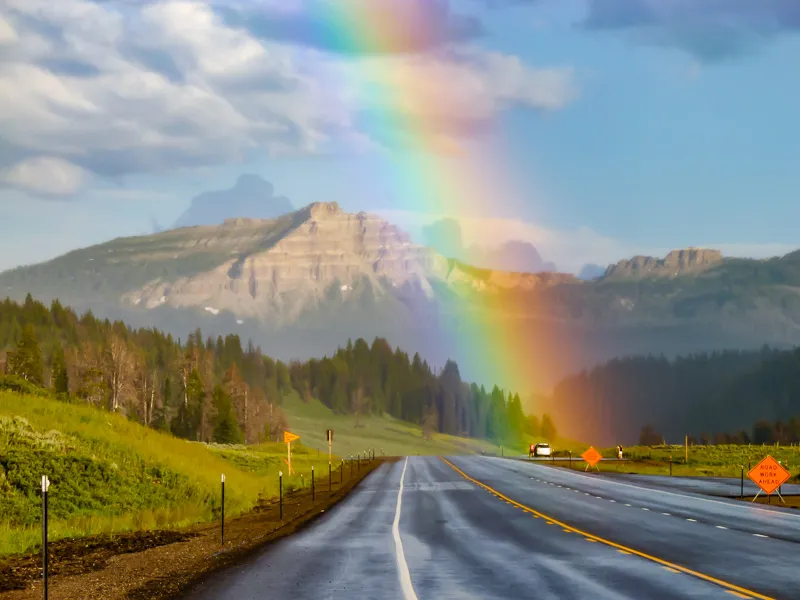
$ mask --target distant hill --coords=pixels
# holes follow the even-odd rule
[[[293,211],[294,209],[291,203],[286,197],[274,195],[274,187],[257,175],[245,174],[240,176],[233,187],[226,190],[206,192],[193,198],[189,207],[177,220],[172,227],[177,228],[190,226],[217,225],[228,219],[240,217],[262,219],[271,219]]]
[[[70,253],[48,262],[0,274],[0,291],[19,301],[29,292],[45,301],[57,297],[80,310],[90,308],[100,315],[124,319],[137,326],[158,326],[182,337],[199,326],[211,334],[243,333],[279,359],[305,358],[335,351],[342,339],[381,336],[440,365],[454,357],[470,379],[491,384],[498,375],[496,366],[468,346],[485,346],[489,330],[514,332],[511,347],[494,350],[528,356],[526,378],[545,390],[566,375],[621,355],[648,353],[673,355],[724,348],[757,348],[766,342],[778,348],[800,343],[800,253],[765,260],[729,259],[712,250],[679,249],[665,258],[637,257],[610,267],[606,274],[589,282],[558,272],[534,274],[475,268],[412,242],[408,235],[383,219],[365,213],[347,214],[336,203],[317,203],[273,219],[231,219],[219,224],[176,229],[152,235],[120,239]],[[518,381],[506,383],[527,393]]]
[[[603,276],[606,272],[606,268],[596,264],[585,264],[581,269],[577,277],[582,280],[590,280],[597,279]]]

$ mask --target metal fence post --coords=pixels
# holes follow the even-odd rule
[[[223,473],[221,476],[221,544],[224,545],[224,533],[225,511],[225,476]]]
[[[315,472],[314,467],[312,464],[311,473],[311,482],[312,500],[312,504],[315,500]]]
[[[282,471],[279,471],[279,510],[280,520],[284,519],[283,518],[283,497],[282,490],[283,492],[282,479]]]

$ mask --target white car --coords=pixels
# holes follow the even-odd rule
[[[538,443],[530,446],[529,452],[529,456],[551,456],[551,448],[549,444],[545,443]]]

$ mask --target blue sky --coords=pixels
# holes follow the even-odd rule
[[[379,211],[413,233],[438,216],[436,203],[409,197],[394,178],[370,176],[401,163],[407,146],[395,146],[361,123],[370,106],[360,79],[368,62],[375,73],[408,68],[434,89],[457,125],[441,133],[468,149],[496,153],[510,182],[487,192],[484,204],[460,213],[467,241],[505,240],[525,238],[562,269],[576,271],[583,263],[608,263],[635,253],[661,254],[674,247],[709,244],[734,255],[769,256],[800,247],[800,170],[796,167],[800,149],[800,3],[792,0],[407,0],[395,19],[409,42],[403,47],[371,48],[343,45],[319,35],[321,18],[365,0],[227,0],[218,3],[63,0],[7,0],[0,11],[0,269],[42,260],[73,248],[151,230],[153,220],[169,226],[199,192],[231,187],[240,173],[258,173],[298,207],[313,201],[336,200],[347,210]],[[371,0],[392,14],[402,0]],[[406,109],[421,119],[431,107],[410,104]],[[476,123],[484,133],[467,133]]]

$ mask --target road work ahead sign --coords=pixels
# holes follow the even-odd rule
[[[299,436],[294,434],[287,431],[284,431],[284,443],[289,443],[298,439],[299,439]]]
[[[588,448],[581,456],[592,468],[602,459],[602,455],[593,447]]]
[[[783,467],[771,456],[767,456],[758,463],[752,470],[748,472],[748,477],[760,487],[767,495],[771,495],[784,483],[789,479],[790,473]]]

